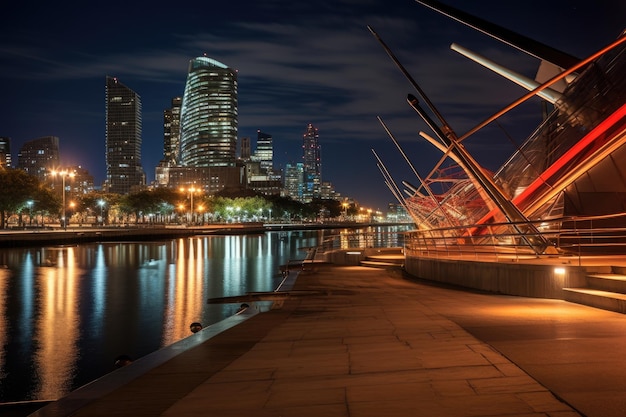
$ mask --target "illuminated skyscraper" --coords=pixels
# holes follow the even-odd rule
[[[176,97],[172,99],[171,108],[164,110],[164,161],[173,165],[177,164],[179,159],[180,139],[180,122],[182,99],[181,97]]]
[[[258,129],[257,136],[257,145],[255,155],[256,159],[260,162],[260,166],[261,170],[267,174],[271,174],[273,169],[273,142],[272,135],[262,132]]]
[[[288,196],[295,200],[299,201],[303,201],[304,181],[303,183],[304,175],[304,163],[287,163],[285,167],[284,184],[285,191]]]
[[[237,103],[237,75],[236,71],[213,59],[206,57],[198,57],[190,61],[187,80],[182,103],[181,116],[180,166],[188,167],[235,167],[236,151],[238,118]]]
[[[116,78],[107,76],[106,81],[106,163],[107,173],[106,186],[111,193],[128,194],[134,187],[143,186],[145,182],[145,176],[141,164],[142,124],[141,112],[142,108],[139,95],[121,83]]]
[[[303,147],[304,183],[303,198],[306,203],[312,199],[321,197],[321,148],[319,142],[319,136],[318,129],[311,124],[308,124],[307,129],[303,136]]]
[[[159,163],[155,169],[155,182],[157,186],[162,186],[167,187],[169,183],[170,170],[174,167],[178,166],[179,162],[180,140],[180,118],[182,101],[182,97],[176,97],[171,100],[171,107],[163,111],[164,144],[163,151],[163,158]]]

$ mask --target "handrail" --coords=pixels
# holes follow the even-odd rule
[[[460,236],[459,230],[467,230],[468,226],[458,226],[427,230],[417,230],[405,233],[405,253],[423,256],[472,257],[492,255],[497,259],[503,256],[507,259],[532,256],[536,257],[547,256],[554,256],[554,253],[535,254],[512,228],[510,221],[501,223],[493,223],[481,229],[482,234],[471,236]],[[616,213],[618,214],[591,216],[568,216],[532,221],[541,235],[556,249],[556,254],[575,255],[617,253],[626,253],[626,213]]]

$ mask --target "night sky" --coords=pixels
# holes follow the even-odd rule
[[[183,95],[189,59],[205,54],[239,71],[239,135],[255,138],[258,129],[273,135],[276,166],[302,161],[302,136],[309,122],[319,128],[322,157],[322,180],[333,182],[337,191],[366,207],[383,209],[395,199],[386,186],[371,149],[375,150],[398,183],[404,180],[417,184],[416,178],[376,118],[380,115],[422,176],[428,173],[441,155],[417,135],[420,130],[431,133],[405,100],[414,90],[367,29],[367,24],[375,29],[459,135],[524,94],[524,90],[450,50],[450,43],[457,43],[533,79],[539,61],[409,0],[317,0],[313,2],[265,1],[185,2],[95,2],[48,3],[11,2],[2,6],[0,73],[2,84],[2,108],[0,112],[0,136],[11,137],[14,159],[23,142],[48,135],[60,137],[62,164],[82,165],[94,175],[97,186],[105,179],[105,76],[114,76],[141,96],[143,107],[142,164],[150,182],[154,177],[154,169],[163,154],[163,111],[174,97]],[[622,0],[535,1],[447,0],[443,2],[583,59],[615,39],[626,26],[626,3]],[[532,100],[463,142],[481,164],[492,171],[498,168],[512,151],[512,144],[523,142],[541,117],[539,100]]]

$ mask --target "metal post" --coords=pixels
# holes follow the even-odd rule
[[[66,193],[65,184],[65,177],[66,173],[62,172],[61,174],[62,178],[62,218],[64,230],[67,230],[66,209],[66,202],[65,191]]]

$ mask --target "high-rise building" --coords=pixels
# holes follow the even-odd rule
[[[46,181],[51,172],[58,168],[59,164],[59,138],[54,136],[48,136],[29,141],[23,144],[18,154],[17,168],[25,171],[31,175],[38,177],[42,181]]]
[[[137,93],[119,82],[117,78],[106,76],[106,166],[107,170],[106,187],[112,193],[127,194],[133,189],[143,186],[145,182],[145,174],[141,165],[142,121],[142,109],[140,97]]]
[[[287,163],[285,167],[284,178],[284,188],[286,195],[297,201],[303,201],[304,179],[304,163],[298,163],[295,164],[291,163]]]
[[[0,168],[12,168],[12,163],[10,143],[10,137],[0,137]]]
[[[338,200],[341,198],[341,194],[335,191],[334,185],[330,182],[326,181],[323,181],[320,188],[321,190],[321,194],[320,198],[323,199],[327,199]]]
[[[171,107],[164,110],[163,115],[164,140],[163,157],[155,169],[155,185],[165,187],[169,186],[169,175],[172,168],[178,166],[179,162],[180,148],[180,120],[182,101],[182,97],[176,97],[171,100]]]
[[[176,97],[172,99],[171,108],[164,110],[164,161],[172,165],[176,165],[179,159],[180,139],[180,120],[182,101],[182,97]]]
[[[312,124],[308,124],[306,131],[303,136],[303,155],[304,183],[303,198],[304,202],[308,202],[315,198],[321,198],[321,148],[319,142],[319,131]]]
[[[251,155],[251,148],[250,137],[243,137],[241,138],[240,147],[240,158],[242,161],[246,161],[250,159]]]
[[[238,119],[237,100],[237,75],[236,71],[213,59],[204,56],[192,59],[189,64],[188,73],[182,104],[181,115],[180,165],[188,167],[235,167]]]
[[[169,169],[166,182],[163,177],[160,181],[171,187],[182,187],[191,186],[202,189],[210,195],[225,189],[232,191],[244,190],[246,183],[244,165],[237,161],[236,154],[238,115],[237,106],[237,75],[236,71],[213,59],[205,57],[199,57],[191,60],[189,64],[187,80],[182,101],[180,121],[181,130],[180,143],[180,152],[177,166]]]
[[[264,172],[268,175],[272,173],[273,169],[273,140],[271,134],[264,133],[258,130],[257,135],[257,145],[255,153],[255,159],[259,161],[262,172]]]

